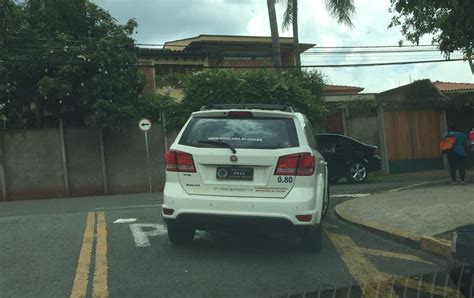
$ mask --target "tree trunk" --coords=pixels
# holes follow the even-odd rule
[[[281,73],[282,61],[280,43],[278,30],[278,26],[275,8],[275,0],[267,0],[267,5],[269,17],[270,27],[271,30],[272,44],[273,65],[279,73],[280,71]]]
[[[467,53],[467,58],[471,71],[471,72],[474,76],[474,65],[472,59],[472,50],[469,50]]]
[[[289,0],[294,2],[293,3],[292,9],[293,8],[292,16],[292,20],[293,40],[293,49],[296,67],[297,66],[297,71],[301,71],[301,59],[299,42],[298,23],[298,0]]]

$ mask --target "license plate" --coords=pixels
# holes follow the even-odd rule
[[[231,167],[218,167],[216,171],[216,178],[218,179],[227,180],[225,179],[234,180],[253,180],[253,168]]]

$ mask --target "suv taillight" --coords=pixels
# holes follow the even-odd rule
[[[274,175],[288,175],[305,176],[309,176],[313,175],[315,169],[315,165],[316,161],[314,156],[310,153],[301,153],[295,154],[287,155],[279,157],[278,163],[274,173]]]
[[[172,150],[170,150],[165,153],[166,170],[174,172],[196,172],[196,170],[193,159],[192,155],[188,153]]]

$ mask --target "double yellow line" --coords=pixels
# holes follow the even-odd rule
[[[86,297],[88,291],[89,273],[91,265],[91,259],[93,250],[94,238],[96,238],[95,255],[95,263],[92,290],[92,297],[108,297],[108,286],[107,281],[108,275],[107,252],[107,232],[104,212],[89,212],[87,217],[86,226],[84,232],[83,240],[71,294],[70,298],[81,297]],[[96,235],[93,234],[96,227]],[[97,226],[96,223],[96,214],[97,216]]]

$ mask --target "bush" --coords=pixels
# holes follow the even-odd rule
[[[185,95],[181,104],[181,112],[188,115],[192,112],[198,110],[203,106],[212,104],[249,103],[276,104],[289,104],[305,114],[311,122],[318,123],[322,120],[326,110],[322,97],[323,76],[317,71],[297,73],[293,72],[284,72],[280,75],[271,70],[246,70],[242,71],[228,70],[208,70],[191,74],[182,75],[180,79]]]

